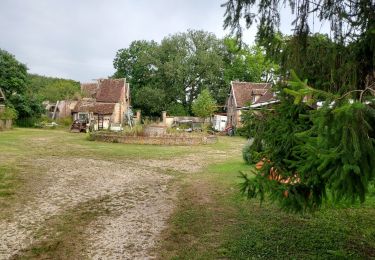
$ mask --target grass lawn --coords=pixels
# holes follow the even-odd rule
[[[250,166],[243,163],[240,150],[246,140],[239,138],[220,137],[218,144],[190,147],[178,146],[130,145],[94,142],[87,140],[85,134],[72,134],[60,130],[16,129],[8,132],[0,132],[0,219],[12,220],[17,208],[27,204],[33,199],[27,194],[37,182],[42,187],[44,170],[32,162],[41,158],[54,158],[68,160],[76,157],[109,161],[130,160],[168,161],[174,158],[186,158],[205,159],[208,163],[198,172],[181,172],[171,169],[160,169],[159,174],[167,174],[175,176],[172,184],[177,192],[176,206],[166,228],[161,235],[160,242],[153,252],[159,259],[345,259],[368,259],[375,258],[375,189],[363,205],[325,205],[318,213],[301,215],[283,212],[275,205],[268,202],[260,205],[258,200],[247,200],[238,192],[239,171],[248,171]],[[80,258],[81,248],[76,245],[85,239],[85,230],[96,219],[114,215],[106,206],[111,200],[110,196],[96,199],[88,200],[66,210],[59,215],[51,216],[39,230],[34,234],[36,241],[27,248],[16,258],[27,259],[69,259]]]
[[[239,194],[237,185],[240,180],[238,176],[238,171],[245,171],[250,168],[238,157],[222,163],[210,165],[204,172],[190,177],[184,180],[178,207],[171,221],[171,225],[164,235],[165,242],[160,249],[161,259],[375,259],[375,191],[371,194],[364,205],[326,205],[318,212],[303,215],[283,212],[277,206],[268,202],[260,205],[258,200],[248,200]]]

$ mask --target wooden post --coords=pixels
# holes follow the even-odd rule
[[[166,127],[167,123],[167,112],[166,111],[162,111],[162,117],[163,125],[165,125]]]
[[[136,115],[136,124],[140,124],[141,122],[141,110],[137,110]]]

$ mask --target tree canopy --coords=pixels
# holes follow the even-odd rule
[[[225,27],[231,28],[233,33],[241,37],[243,28],[240,23],[244,20],[247,28],[258,23],[257,43],[264,47],[268,58],[280,65],[280,80],[276,88],[277,96],[280,102],[270,109],[259,112],[250,111],[244,115],[244,134],[254,140],[247,152],[252,162],[258,164],[255,178],[249,178],[245,173],[242,189],[249,197],[260,196],[263,200],[267,192],[272,199],[279,201],[288,210],[301,211],[319,208],[326,198],[335,202],[346,200],[363,202],[368,194],[368,189],[375,176],[375,167],[373,158],[375,154],[375,138],[373,126],[375,121],[375,79],[374,65],[375,61],[375,2],[366,0],[322,1],[316,0],[289,1],[283,4],[295,14],[294,35],[284,36],[279,32],[282,4],[279,0],[263,1],[230,0],[223,4],[226,8]],[[331,25],[331,36],[311,33],[312,15],[323,21],[328,21]]]
[[[76,81],[67,79],[56,78],[52,77],[48,77],[35,74],[30,74],[29,76],[30,80],[29,89],[36,94],[37,98],[43,101],[47,100],[53,102],[55,102],[59,100],[72,99],[80,95],[80,83]]]
[[[15,57],[6,51],[0,49],[0,85],[6,97],[7,106],[11,109],[15,109],[17,112],[17,116],[19,120],[29,117],[39,116],[43,111],[41,103],[36,97],[35,93],[30,90],[29,82],[30,84],[29,76],[27,72],[27,66],[17,61]],[[12,116],[14,119],[15,115]]]
[[[28,83],[28,78],[27,69],[26,65],[23,64],[16,60],[16,58],[11,54],[4,50],[0,49],[0,87],[3,91],[8,100],[12,94],[23,94],[26,92],[26,88]]]
[[[42,101],[48,100],[53,102],[59,100],[72,98],[79,92],[80,88],[79,82],[68,80],[41,76],[27,73],[27,67],[16,59],[13,55],[4,50],[0,50],[0,87],[6,96],[8,111],[16,110],[19,122],[24,121],[29,121],[25,119],[35,119],[40,117],[44,111]],[[11,118],[15,118],[15,114],[12,114]],[[34,120],[30,120],[32,123]]]
[[[216,101],[220,104],[224,104],[229,91],[230,81],[234,80],[251,81],[257,82],[271,80],[273,75],[277,72],[277,66],[265,58],[263,49],[259,47],[249,47],[244,44],[241,50],[234,39],[218,39],[214,34],[202,31],[189,30],[183,33],[178,33],[165,37],[160,44],[153,41],[133,41],[128,48],[121,49],[117,52],[114,62],[115,72],[114,77],[121,78],[125,76],[132,86],[132,102],[134,107],[142,109],[147,113],[157,114],[164,110],[182,114],[192,114],[192,102],[196,99],[203,89],[208,89]],[[151,103],[147,102],[147,95],[138,93],[143,90],[147,90],[149,94],[152,88],[162,104]]]
[[[282,9],[288,9],[296,16],[293,22],[294,28],[294,35],[293,40],[289,43],[293,44],[292,51],[294,57],[299,57],[293,65],[292,69],[297,69],[299,65],[304,62],[306,57],[312,57],[307,55],[309,42],[308,37],[311,32],[312,23],[317,19],[322,22],[327,22],[331,25],[332,41],[336,44],[331,55],[329,55],[331,69],[336,70],[343,66],[348,66],[352,75],[337,73],[342,84],[341,88],[346,88],[346,90],[357,89],[364,89],[367,78],[374,81],[375,47],[375,2],[367,0],[336,0],[332,1],[310,0],[294,0],[283,2],[276,0],[267,1],[229,0],[222,5],[226,8],[224,23],[224,28],[230,28],[233,34],[241,38],[243,30],[241,23],[244,21],[247,28],[257,24],[258,28],[257,39],[260,45],[265,46],[269,53],[276,54],[272,50],[280,44],[278,37],[280,34],[280,18]],[[323,53],[317,57],[319,59],[324,57],[324,49]],[[334,77],[336,82],[338,77]]]

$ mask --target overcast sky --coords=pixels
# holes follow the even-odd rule
[[[0,48],[6,50],[15,55],[17,59],[28,66],[29,72],[49,76],[69,78],[79,81],[89,81],[97,78],[109,76],[114,73],[112,62],[118,49],[128,47],[133,40],[154,40],[159,41],[167,35],[192,29],[200,29],[215,33],[219,38],[226,35],[223,29],[223,17],[225,9],[219,6],[226,0],[0,0]],[[255,33],[253,29],[247,31],[244,40],[248,43],[253,42]],[[284,27],[288,25],[285,21]]]

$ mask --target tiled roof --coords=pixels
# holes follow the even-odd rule
[[[271,84],[269,83],[262,83],[240,82],[232,82],[232,89],[234,97],[236,104],[237,107],[242,107],[246,106],[246,103],[253,100],[252,99],[253,95],[264,95],[270,91],[266,91],[271,89]],[[264,96],[262,96],[258,99],[260,99]]]
[[[78,102],[72,111],[73,112],[77,113],[78,112],[92,112],[95,114],[102,114],[104,115],[113,114],[114,109],[115,105],[114,103],[97,103],[93,101],[87,101],[83,100]]]
[[[272,101],[274,101],[277,99],[274,96],[274,94],[270,88],[269,90],[268,90],[255,102],[252,104],[259,104]]]
[[[114,109],[115,105],[114,103],[96,103],[92,112],[95,114],[113,114]]]
[[[125,95],[125,79],[102,79],[100,80],[99,81],[99,88],[96,96],[96,100],[99,102],[115,103],[120,102],[123,92]]]
[[[81,83],[81,91],[82,93],[87,95],[91,97],[95,97],[96,94],[98,89],[98,83]]]

